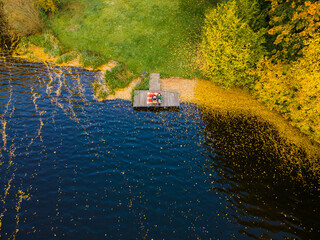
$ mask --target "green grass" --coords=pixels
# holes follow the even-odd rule
[[[28,46],[28,44],[32,44],[38,46],[43,47],[45,53],[47,53],[54,57],[60,56],[63,52],[64,52],[63,47],[57,38],[55,37],[53,32],[49,31],[45,31],[40,35],[33,35],[22,39],[22,40],[19,46],[23,48]]]
[[[130,83],[136,76],[133,72],[129,70],[127,66],[124,64],[120,63],[120,64],[114,67],[113,67],[111,71],[106,71],[105,76],[106,85],[110,88],[112,94],[113,93],[115,89],[127,87]]]
[[[80,61],[81,61],[84,67],[88,67],[90,66],[94,69],[95,69],[106,62],[107,60],[105,57],[100,54],[88,51],[84,51],[82,52],[81,53],[81,57]]]
[[[94,95],[96,96],[101,100],[105,100],[109,94],[114,94],[116,89],[121,88],[127,87],[130,83],[137,75],[128,69],[128,67],[124,64],[121,63],[114,67],[113,67],[111,71],[106,70],[105,75],[105,82],[101,84],[102,83],[95,82],[92,84]]]
[[[77,58],[77,53],[75,52],[70,52],[72,53],[67,53],[60,56],[56,61],[58,64],[65,63],[66,63]]]
[[[92,84],[94,95],[101,100],[106,100],[106,99],[110,93],[110,91],[106,88],[103,87],[100,83],[96,82],[95,82]]]
[[[108,93],[103,90],[100,90],[98,96],[99,99],[104,100],[108,97]]]
[[[194,60],[199,39],[200,30],[203,22],[203,15],[204,11],[207,7],[207,1],[177,0],[119,0],[115,1],[107,0],[93,0],[89,1],[81,0],[70,0],[65,2],[61,9],[53,19],[48,20],[49,25],[63,45],[68,49],[74,50],[78,52],[89,52],[97,54],[103,58],[110,59],[126,63],[135,73],[150,72],[160,72],[164,75],[169,76],[193,77],[199,73],[195,67]]]
[[[149,78],[150,80],[149,76],[147,76],[143,78],[140,83],[135,86],[134,90],[149,90]]]

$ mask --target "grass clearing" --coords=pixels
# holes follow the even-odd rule
[[[126,63],[135,73],[150,72],[160,72],[166,76],[197,77],[199,73],[195,66],[196,50],[199,40],[199,36],[204,17],[204,10],[208,5],[207,1],[175,0],[156,0],[152,1],[142,0],[133,0],[129,1],[123,0],[114,1],[96,0],[87,1],[81,0],[69,0],[62,8],[52,19],[48,20],[49,25],[55,34],[65,47],[80,52],[89,52],[98,54],[101,58],[114,60]]]

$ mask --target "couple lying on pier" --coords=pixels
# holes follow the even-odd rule
[[[162,102],[162,93],[153,93],[149,92],[148,95],[147,103],[149,104],[158,105],[160,106]]]

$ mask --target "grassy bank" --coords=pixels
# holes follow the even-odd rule
[[[53,18],[47,19],[47,23],[65,48],[79,52],[88,52],[95,53],[107,59],[112,59],[117,61],[126,63],[130,69],[140,74],[144,71],[151,72],[160,72],[164,75],[180,76],[187,77],[196,77],[199,73],[195,67],[196,49],[198,45],[200,30],[203,23],[204,16],[204,12],[208,5],[207,1],[157,0],[153,1],[141,0],[123,1],[125,0],[111,1],[94,0],[90,1],[76,0],[71,0],[64,3],[60,9]]]

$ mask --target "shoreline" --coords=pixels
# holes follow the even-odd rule
[[[57,63],[57,59],[60,57],[54,57],[47,53],[45,53],[43,48],[38,46],[33,45],[27,48],[28,51],[32,51],[33,56],[30,56],[30,53],[23,54],[22,52],[17,52],[12,56],[24,59],[32,62],[35,61],[45,61],[50,62],[57,65],[64,66],[80,67],[85,69],[89,71],[98,71],[96,72],[110,70],[119,63],[112,60],[109,61],[101,65],[95,69],[90,66],[88,67],[83,66],[83,65],[80,60],[80,57],[78,56],[74,59],[67,62],[59,63]]]
[[[100,75],[98,81],[100,85],[100,89],[104,91],[108,91],[108,87],[104,84],[105,78],[105,73],[108,69],[109,72],[114,67],[118,65],[118,62],[111,60],[105,63],[94,69],[94,68],[90,66],[88,67],[83,66],[83,65],[80,60],[80,56],[78,56],[74,59],[67,62],[57,63],[57,59],[60,57],[54,57],[49,54],[44,52],[44,48],[34,45],[32,45],[27,48],[27,51],[32,53],[32,56],[30,56],[30,53],[23,54],[22,52],[17,52],[12,56],[19,58],[27,60],[32,62],[35,61],[49,62],[60,66],[79,67],[80,67],[89,71],[95,71],[99,73],[100,73]],[[99,94],[94,94],[94,98],[98,101],[103,101],[107,99],[100,99],[97,95]]]
[[[277,129],[277,131],[289,141],[300,147],[306,148],[310,155],[315,155],[316,151],[320,145],[317,141],[310,136],[304,133],[291,122],[285,116],[278,112],[270,109],[262,102],[247,91],[239,88],[233,87],[229,89],[223,89],[217,84],[206,80],[196,79],[186,79],[179,77],[161,78],[161,85],[163,90],[170,91],[178,91],[181,102],[194,103],[202,106],[207,110],[216,112],[247,115],[249,114],[269,123]],[[31,58],[26,54],[14,54],[15,57],[21,58],[30,61],[47,61],[60,66],[66,66],[81,67],[87,70],[100,72],[99,82],[103,83],[105,71],[112,69],[117,63],[111,60],[95,69],[91,67],[84,67],[80,62],[79,57],[66,63],[59,64],[55,62],[58,57],[53,57],[45,53],[41,47],[33,46],[28,49],[32,51],[35,58]],[[118,99],[131,100],[131,90],[142,80],[139,76],[131,82],[128,87],[119,89],[113,94],[109,95],[106,99],[101,99],[96,95],[94,96],[97,101],[102,101],[107,100]],[[107,88],[106,84],[102,84],[102,89]]]

